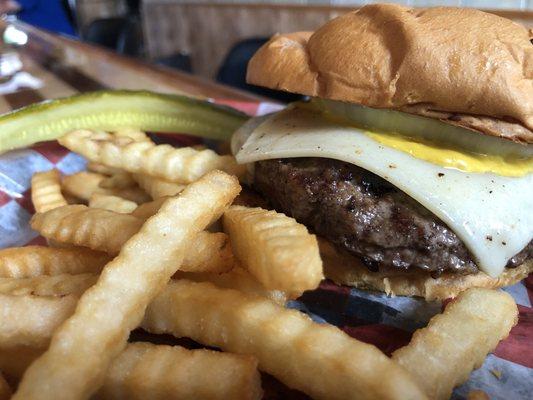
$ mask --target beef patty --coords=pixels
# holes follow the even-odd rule
[[[297,158],[261,161],[255,163],[254,187],[279,210],[293,217],[333,243],[355,255],[372,271],[387,268],[408,270],[416,268],[431,272],[434,277],[446,271],[465,274],[478,272],[477,267],[465,245],[445,224],[429,211],[391,184],[374,174],[349,163],[323,158]],[[510,260],[508,267],[516,267],[533,256],[533,240],[525,249]]]

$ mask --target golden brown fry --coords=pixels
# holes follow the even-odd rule
[[[25,295],[46,296],[63,296],[71,294],[80,295],[97,281],[98,275],[87,273],[74,275],[68,274],[49,276],[41,276],[29,278],[0,278],[0,294],[14,295],[19,296]]]
[[[112,167],[121,168],[128,172],[146,174],[173,182],[188,183],[193,182],[210,171],[218,169],[239,176],[245,175],[245,167],[236,163],[232,155],[221,156],[210,150],[196,150],[190,147],[180,148],[175,148],[169,145],[156,145],[150,142],[136,142],[125,137],[118,138],[110,134],[85,130],[77,130],[66,135],[59,139],[60,143],[71,150],[81,154],[91,161],[99,162]]]
[[[288,299],[287,294],[281,291],[275,290],[267,290],[252,276],[244,269],[236,266],[229,272],[220,274],[214,273],[206,273],[186,272],[180,269],[173,277],[173,279],[184,279],[196,282],[210,282],[221,288],[238,290],[247,294],[265,297],[280,305],[285,305]]]
[[[181,270],[191,272],[199,272],[222,273],[230,271],[234,265],[234,260],[232,251],[228,236],[221,232],[213,233],[202,231],[190,242],[189,249],[185,256]]]
[[[121,213],[129,214],[137,208],[137,203],[130,201],[120,197],[98,193],[94,193],[91,197],[89,201],[89,207],[103,209],[116,212]]]
[[[28,346],[38,348],[43,348],[47,346],[53,332],[66,318],[72,314],[76,306],[78,297],[72,295],[61,297],[43,297],[27,295],[25,296],[16,296],[0,294],[0,348],[8,348],[18,346]]]
[[[132,175],[124,171],[120,171],[102,180],[99,185],[101,188],[110,189],[123,189],[133,187],[137,185],[136,181],[133,179]]]
[[[283,214],[258,208],[249,208],[241,206],[232,206],[225,213],[223,219],[224,230],[229,234],[235,256],[246,269],[260,282],[268,289],[281,290],[291,294],[300,294],[306,290],[316,289],[323,278],[322,262],[320,256],[316,237],[308,233],[307,228]]]
[[[62,184],[62,188],[65,193],[83,200],[88,201],[94,192],[99,189],[99,183],[106,177],[101,174],[83,171],[81,172],[63,177]]]
[[[73,247],[75,248],[55,248],[40,246],[27,246],[27,247],[0,249],[0,278],[29,278],[44,275],[76,274],[89,273],[98,274],[106,263],[110,261],[110,257],[104,253],[95,251],[85,248]]]
[[[215,216],[221,215],[241,189],[236,178],[219,171],[215,171],[206,175],[183,191],[180,196],[169,199],[161,208],[159,212],[145,223],[140,231],[125,244],[119,255],[104,268],[97,283],[83,294],[78,303],[75,313],[56,330],[47,351],[28,368],[13,399],[69,399],[73,400],[87,398],[97,390],[104,381],[105,373],[111,362],[124,348],[130,331],[138,326],[150,301],[161,291],[180,265],[169,260],[182,260],[188,244]]]
[[[87,165],[87,169],[88,171],[108,176],[111,176],[118,173],[121,173],[122,171],[121,169],[109,167],[103,164],[94,162],[88,162]]]
[[[158,400],[177,399],[175,400],[217,399],[248,400],[261,399],[262,395],[260,376],[257,370],[257,361],[251,357],[218,352],[209,350],[188,350],[179,346],[156,345],[148,343],[134,343],[128,345],[124,351],[113,361],[107,373],[103,386],[97,394],[99,400],[140,400],[147,399]]]
[[[136,209],[132,211],[131,215],[139,218],[145,220],[156,214],[161,206],[169,197],[162,197],[155,200],[139,205]]]
[[[12,394],[11,389],[9,385],[5,379],[0,370],[0,400],[6,400],[10,399]]]
[[[113,135],[120,138],[120,137],[124,137],[132,140],[138,142],[151,142],[151,140],[146,134],[146,133],[136,129],[124,127],[124,128],[118,130],[114,132],[112,132]]]
[[[71,205],[55,209],[47,213],[35,214],[30,222],[33,229],[39,232],[42,236],[60,243],[86,247],[95,250],[104,252],[115,257],[129,238],[139,231],[144,221],[131,215],[118,213],[106,210],[87,207],[83,205]],[[199,272],[214,271],[223,272],[231,269],[233,265],[233,256],[227,236],[222,233],[216,233],[202,232],[193,240],[188,248],[183,261],[182,270]]]
[[[185,336],[206,345],[215,346],[232,353],[254,355],[258,360],[260,369],[272,375],[288,386],[300,390],[317,399],[426,399],[423,391],[404,368],[390,359],[375,347],[352,338],[337,328],[330,325],[316,323],[299,311],[286,309],[266,299],[256,296],[251,296],[235,290],[220,289],[208,282],[195,283],[184,280],[170,282],[167,288],[148,306],[142,326],[152,333],[170,333],[179,337]]]
[[[59,170],[53,169],[46,172],[38,172],[33,175],[31,181],[31,194],[32,202],[37,213],[38,212],[45,212],[52,209],[66,205],[68,203],[61,193],[60,178]]]
[[[94,193],[112,195],[121,197],[139,204],[150,200],[150,198],[143,190],[138,187],[130,187],[119,189],[109,189],[101,188],[100,183],[107,178],[103,175],[84,171],[64,177],[62,183],[62,187],[66,194],[79,198],[87,202]]]
[[[453,303],[448,304],[444,312],[432,318],[428,326],[415,332],[409,345],[397,350],[393,355],[393,359],[410,371],[431,399],[448,399],[454,387],[466,381],[472,370],[481,366],[488,353],[494,349],[499,342],[506,337],[517,321],[518,312],[516,304],[510,295],[504,292],[487,289],[474,288],[461,293]]]
[[[169,182],[163,179],[156,178],[152,176],[140,174],[134,174],[134,178],[141,188],[145,190],[154,200],[164,197],[169,196],[173,196],[181,192],[186,186],[186,184],[184,184]]]
[[[111,211],[93,208],[82,205],[69,205],[52,210],[46,213],[36,214],[31,218],[31,226],[43,236],[61,243],[67,243],[87,247],[96,250],[103,251],[113,256],[118,254],[125,242],[141,228],[143,221],[130,215],[116,213]]]

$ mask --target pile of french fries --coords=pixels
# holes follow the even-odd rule
[[[260,371],[267,372],[288,386],[317,399],[448,399],[453,388],[466,380],[517,321],[517,306],[505,292],[471,288],[452,302],[423,329],[416,331],[410,344],[396,351],[390,359],[375,347],[352,338],[334,326],[316,323],[301,312],[284,308],[285,302],[317,287],[324,276],[316,237],[293,219],[271,210],[248,207],[239,195],[244,168],[231,156],[196,147],[178,148],[154,144],[145,133],[129,130],[111,132],[75,131],[60,139],[61,144],[87,158],[88,171],[62,177],[57,170],[36,173],[32,179],[32,200],[36,211],[30,226],[48,240],[49,246],[0,249],[0,399],[261,399],[262,393]],[[219,351],[143,343],[127,343],[131,331],[139,327],[153,334],[166,334],[189,338]]]

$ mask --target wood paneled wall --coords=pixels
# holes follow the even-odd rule
[[[231,4],[186,2],[177,0],[143,0],[143,20],[146,42],[149,56],[153,58],[183,52],[190,55],[194,72],[209,78],[214,77],[220,65],[231,46],[243,39],[257,37],[268,37],[274,34],[303,30],[313,30],[327,21],[354,8],[352,7],[313,6],[237,3]],[[533,12],[496,11],[495,13],[521,22],[533,28]]]

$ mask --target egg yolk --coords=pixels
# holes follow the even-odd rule
[[[435,143],[422,138],[414,138],[394,133],[379,133],[366,131],[366,134],[373,139],[386,146],[409,154],[417,158],[448,168],[452,168],[467,172],[478,173],[492,173],[505,176],[516,177],[523,176],[533,172],[533,158],[503,157],[499,155],[478,153],[464,150],[449,144]]]

